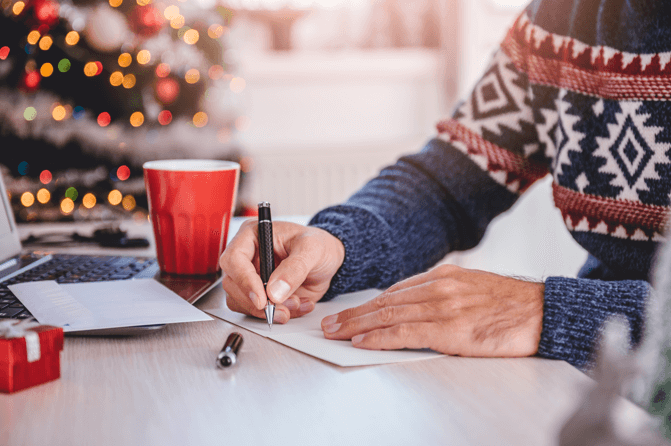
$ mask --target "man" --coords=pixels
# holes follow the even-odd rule
[[[439,134],[419,153],[401,158],[343,204],[318,212],[307,227],[278,222],[274,224],[276,255],[281,261],[268,284],[268,298],[277,304],[276,321],[283,323],[312,311],[316,302],[363,288],[389,288],[369,303],[326,318],[321,322],[325,338],[350,340],[355,347],[371,349],[428,348],[449,354],[469,356],[541,356],[560,359],[585,368],[602,322],[611,314],[623,313],[629,322],[631,344],[638,344],[642,335],[645,299],[649,292],[648,275],[655,250],[663,236],[671,189],[671,55],[671,9],[661,2],[538,0],[531,3],[510,30],[470,97],[458,106],[452,118],[438,124]],[[507,209],[535,181],[549,173],[553,176],[553,197],[572,235],[591,255],[577,278],[548,277],[542,284],[446,265],[427,270],[451,251],[471,248],[479,242],[490,220]],[[228,305],[232,309],[263,318],[266,296],[257,271],[256,224],[248,222],[242,228],[221,259]]]

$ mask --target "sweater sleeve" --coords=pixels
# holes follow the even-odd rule
[[[537,355],[549,358],[565,360],[575,366],[581,368],[588,366],[594,358],[591,356],[598,333],[607,317],[614,314],[623,314],[629,322],[631,346],[639,346],[642,338],[644,325],[645,303],[650,291],[650,284],[641,280],[633,280],[611,281],[557,277],[548,277],[545,282],[545,295],[542,333]]]

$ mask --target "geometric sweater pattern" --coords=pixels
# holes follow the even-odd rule
[[[671,181],[671,12],[654,2],[541,0],[532,2],[513,24],[472,93],[457,106],[452,116],[437,125],[438,133],[421,151],[401,158],[341,205],[325,209],[314,216],[310,224],[328,230],[345,244],[346,258],[323,299],[364,288],[384,288],[401,279],[430,268],[450,251],[467,249],[477,244],[491,219],[508,209],[536,180],[551,174],[553,199],[574,239],[591,254],[576,278],[546,277],[543,324],[538,354],[543,357],[561,359],[581,368],[590,366],[592,350],[604,320],[612,314],[621,313],[629,320],[631,345],[636,346],[642,338],[649,277],[655,252],[667,231]]]

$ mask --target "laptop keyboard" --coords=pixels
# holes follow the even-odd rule
[[[32,317],[31,313],[27,310],[8,288],[8,286],[19,283],[46,280],[54,280],[58,283],[73,283],[124,280],[136,277],[156,263],[156,259],[120,256],[62,255],[53,255],[53,259],[14,277],[6,281],[0,283],[0,319],[12,318],[21,319]]]

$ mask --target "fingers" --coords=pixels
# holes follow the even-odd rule
[[[405,323],[386,328],[379,329],[363,334],[358,335],[352,338],[352,346],[359,348],[373,350],[413,349],[432,348],[432,343],[434,339],[439,332],[439,328],[436,323],[430,322],[417,322],[413,323]]]
[[[454,275],[464,269],[455,265],[449,264],[441,264],[423,273],[412,276],[389,287],[386,291],[393,292],[419,285],[429,281],[447,277]]]
[[[435,314],[435,310],[429,305],[425,303],[413,304],[383,307],[376,311],[348,319],[341,322],[336,321],[332,324],[326,317],[322,322],[322,329],[326,338],[331,339],[351,339],[355,336],[361,334],[384,328],[400,325],[406,323],[430,321]]]
[[[246,300],[251,301],[253,305],[256,309],[261,310],[265,307],[267,300],[263,284],[253,262],[256,254],[258,241],[257,230],[254,220],[247,220],[241,227],[239,231],[228,245],[220,260],[220,265],[224,274],[230,279],[227,283],[235,283],[239,292],[246,297]],[[229,291],[224,285],[224,290]]]
[[[285,300],[283,304],[290,312],[291,319],[302,316],[314,310],[316,304],[307,298],[299,298],[295,295],[293,295],[286,300]]]
[[[425,283],[391,292],[391,288],[377,296],[373,299],[359,306],[347,309],[337,314],[337,318],[329,321],[332,323],[337,322],[342,323],[347,320],[378,311],[384,308],[403,305],[425,302],[431,299],[431,288],[437,286],[430,281],[431,285]]]
[[[264,320],[266,317],[264,309],[259,309],[255,307],[250,300],[230,278],[227,276],[222,280],[222,284],[227,294],[226,303],[229,309],[233,311],[253,316]],[[275,313],[273,322],[283,324],[287,322],[290,318],[290,312],[284,305],[276,305]]]
[[[297,291],[296,290],[306,281],[306,279],[315,266],[320,260],[319,255],[321,251],[312,251],[308,245],[299,245],[293,248],[289,256],[282,260],[270,276],[266,290],[269,299],[276,303],[282,303]]]

